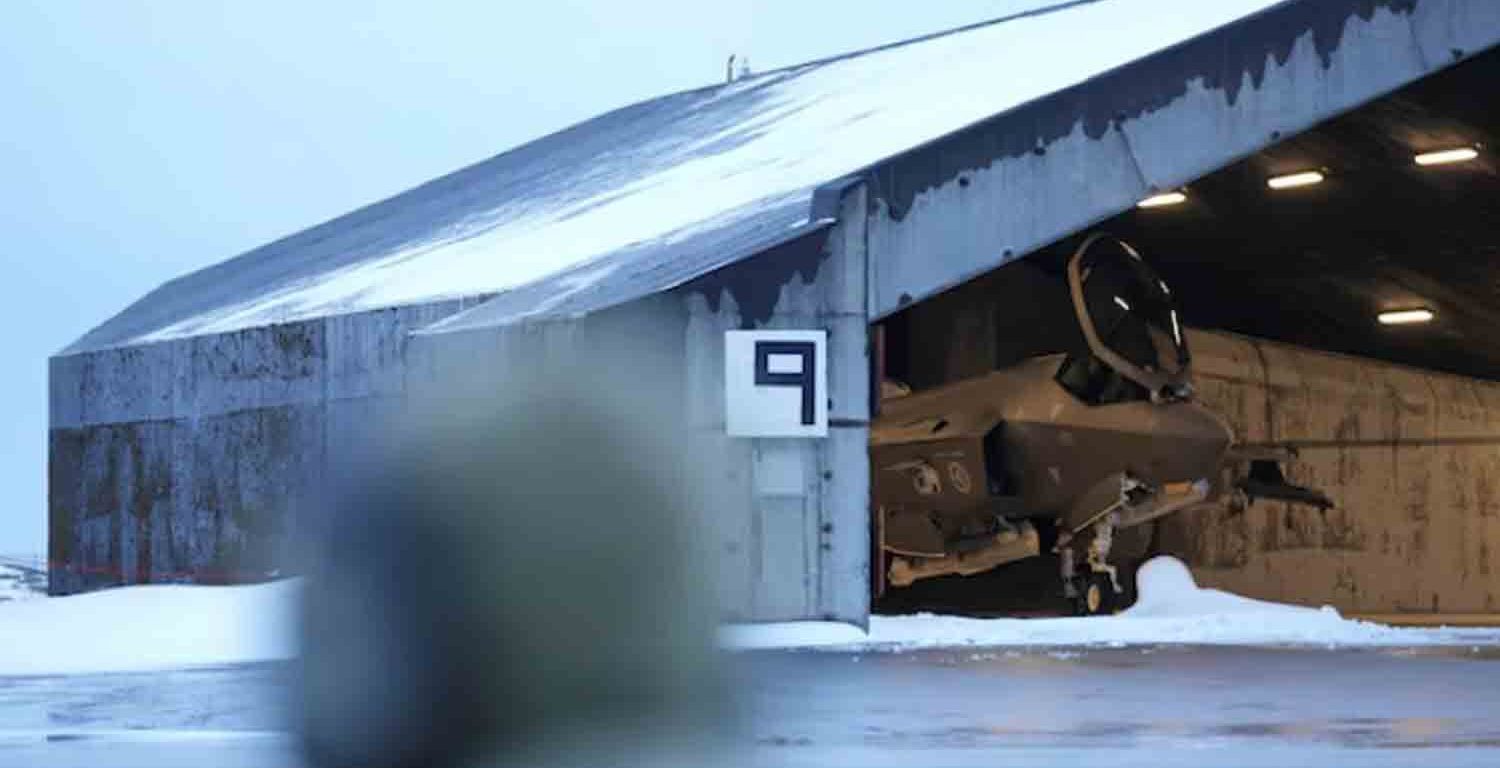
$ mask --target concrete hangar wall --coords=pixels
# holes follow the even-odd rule
[[[695,434],[691,448],[715,474],[703,512],[716,531],[725,615],[741,619],[836,618],[862,623],[869,612],[870,548],[868,426],[872,411],[870,325],[925,311],[941,327],[965,316],[950,290],[1119,214],[1149,194],[1180,187],[1378,97],[1486,52],[1500,40],[1500,7],[1480,0],[1312,0],[1227,4],[1161,32],[1165,40],[1097,32],[1166,6],[1153,0],[1081,3],[658,100],[612,113],[327,225],[161,289],[53,359],[50,500],[53,589],[62,592],[140,581],[262,578],[275,573],[308,508],[386,409],[411,410],[452,380],[501,381],[518,366],[568,368],[611,346],[633,345],[677,376]],[[859,152],[804,141],[800,165],[785,158],[762,190],[714,216],[684,219],[658,237],[639,236],[523,280],[477,279],[424,296],[362,288],[358,296],[394,296],[391,310],[363,298],[318,304],[297,291],[400,249],[415,216],[462,228],[476,212],[438,207],[444,200],[531,195],[548,202],[550,177],[528,168],[594,163],[582,180],[555,172],[559,200],[580,183],[623,183],[601,172],[590,142],[624,152],[626,165],[661,173],[680,208],[700,202],[674,178],[752,149],[781,125],[805,137],[810,125],[767,111],[801,87],[815,104],[862,108],[819,127]],[[1404,509],[1401,536],[1360,521],[1362,535],[1343,536],[1344,517],[1313,522],[1262,507],[1235,521],[1187,523],[1162,538],[1208,580],[1264,597],[1328,602],[1364,611],[1490,610],[1496,588],[1478,546],[1495,532],[1481,526],[1460,547],[1462,597],[1449,602],[1450,575],[1412,589],[1442,558],[1438,525],[1453,506],[1439,468],[1422,496],[1410,488],[1336,484],[1337,515]],[[1225,404],[1249,436],[1286,437],[1286,427],[1260,417],[1295,395],[1305,407],[1275,411],[1315,433],[1319,398],[1343,397],[1375,376],[1414,377],[1437,395],[1399,410],[1404,437],[1492,419],[1490,385],[1334,358],[1231,336],[1199,334],[1206,396]],[[826,439],[732,438],[724,433],[724,331],[741,328],[810,328],[828,331],[829,429]],[[987,108],[913,134],[879,118],[929,108],[918,98]],[[964,361],[938,378],[972,370],[975,326],[920,339]],[[1064,73],[984,102],[1027,54],[1026,67]],[[1491,461],[1485,447],[1459,456],[1417,447],[1426,466]],[[688,122],[702,133],[668,151],[648,141]],[[1347,459],[1313,461],[1308,481],[1325,482]],[[934,61],[950,68],[951,94],[931,87]],[[269,287],[248,303],[228,295],[252,281]],[[1095,61],[1056,41],[1069,38],[1106,52]],[[584,225],[612,201],[568,210]],[[1389,425],[1382,404],[1369,403],[1367,419]],[[733,130],[761,118],[760,136]],[[1462,392],[1461,409],[1438,394]]]

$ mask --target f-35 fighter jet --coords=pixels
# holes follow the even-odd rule
[[[1190,380],[1191,357],[1171,289],[1128,243],[1100,233],[1085,238],[1066,265],[1067,291],[1080,341],[1072,351],[1030,357],[990,373],[926,391],[884,397],[871,434],[872,481],[881,561],[877,588],[902,588],[922,579],[954,574],[971,575],[1051,550],[1059,555],[1062,589],[1079,614],[1110,612],[1122,602],[1123,585],[1110,556],[1116,531],[1146,524],[1165,515],[1228,506],[1242,509],[1256,497],[1330,507],[1323,493],[1287,483],[1280,464],[1293,457],[1285,450],[1238,448],[1226,420],[1196,400]]]

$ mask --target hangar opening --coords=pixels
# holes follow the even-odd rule
[[[1161,190],[1138,206],[883,319],[873,329],[879,405],[871,437],[872,588],[876,613],[934,610],[980,614],[1107,610],[1129,602],[1133,569],[1152,554],[1169,553],[1187,560],[1202,583],[1261,598],[1321,605],[1360,615],[1493,616],[1500,605],[1500,347],[1494,341],[1500,307],[1500,177],[1493,149],[1500,112],[1486,94],[1500,77],[1500,54],[1492,50],[1312,128],[1177,189]],[[1156,391],[1099,355],[1106,324],[1150,330],[1142,352],[1129,352],[1123,335],[1102,345],[1170,384],[1176,349],[1148,343],[1179,336],[1192,394]],[[1232,440],[1206,472],[1194,463],[1219,449],[1167,416],[1189,404],[1211,411],[1230,428]],[[1138,524],[1109,529],[1107,558],[1090,558],[1099,514],[1132,515],[1128,482],[1141,482],[1154,496]],[[1112,238],[1075,263],[1081,245],[1101,231]],[[1145,464],[1175,461],[1187,469],[1153,473]]]

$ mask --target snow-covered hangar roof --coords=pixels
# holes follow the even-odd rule
[[[1223,0],[1189,4],[1171,0],[1083,0],[866,51],[771,72],[732,83],[671,95],[611,112],[373,205],[166,284],[79,340],[63,354],[454,297],[497,293],[496,298],[454,320],[488,325],[544,313],[574,313],[621,302],[678,284],[827,225],[816,192],[899,159],[907,163],[927,145],[999,119],[1032,119],[1038,104],[1093,99],[1096,103],[1059,112],[1147,110],[1165,93],[1181,93],[1189,76],[1207,78],[1201,59],[1223,58],[1212,86],[1228,95],[1259,82],[1270,60],[1289,56],[1293,38],[1310,37],[1320,56],[1338,43],[1347,17],[1410,11],[1420,0]],[[1145,80],[1171,75],[1177,83],[1146,85],[1105,99],[1077,90],[1125,71]],[[1234,44],[1241,21],[1265,21],[1250,44]],[[1043,140],[1043,125],[1016,132]],[[1174,68],[1189,47],[1195,60]]]
[[[738,251],[706,253],[661,278],[678,281],[758,250],[758,246],[808,226],[814,188],[965,126],[1271,5],[1273,0],[1217,0],[1205,4],[1172,0],[1103,0],[986,24],[639,103],[584,122],[360,210],[167,283],[79,340],[67,352],[211,333],[323,315],[510,290],[567,272],[536,304],[556,305],[566,293],[641,269],[663,252],[702,238],[737,241]]]

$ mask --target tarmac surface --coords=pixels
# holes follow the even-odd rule
[[[1218,766],[1355,765],[1500,766],[1500,647],[1473,648],[1373,650],[1183,647],[972,649],[902,653],[762,652],[735,655],[730,663],[742,695],[741,751],[704,756],[704,764],[875,766],[1004,765]],[[125,768],[201,765],[294,768],[301,765],[294,739],[285,732],[290,667],[274,664],[149,674],[0,678],[0,766],[110,766]]]
[[[1267,765],[1500,765],[1500,648],[1352,650],[1200,647],[1148,647],[1109,649],[959,650],[867,655],[800,653],[761,654],[748,663],[757,754],[769,762],[802,765]]]

